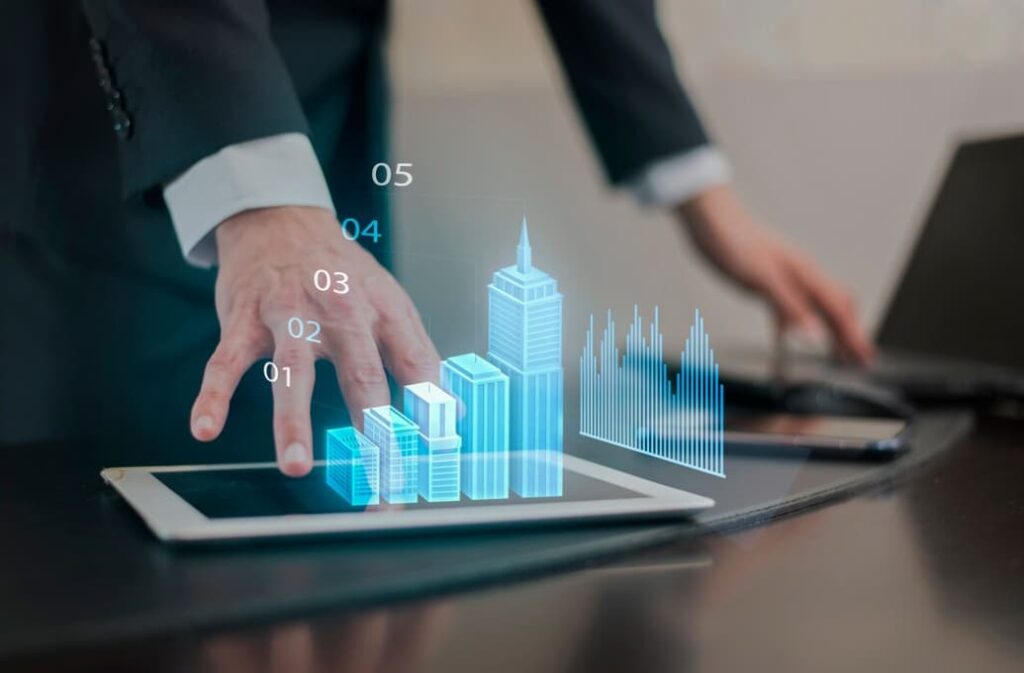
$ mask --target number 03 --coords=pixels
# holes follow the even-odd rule
[[[349,281],[349,277],[347,273],[338,271],[333,272],[333,283],[332,281],[332,273],[324,269],[318,269],[314,274],[314,285],[318,291],[325,292],[329,290],[336,294],[342,295],[347,294],[350,290]]]

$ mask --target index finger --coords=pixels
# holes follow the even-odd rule
[[[312,468],[312,437],[310,409],[315,378],[315,356],[310,345],[284,334],[276,334],[274,361],[279,373],[277,380],[272,387],[274,404],[273,425],[276,451],[279,468],[286,475],[296,477],[307,475]]]
[[[849,359],[863,364],[870,361],[873,355],[874,348],[862,328],[853,302],[846,293],[822,273],[812,266],[798,263],[796,271],[806,292],[827,323],[839,347],[840,353]]]

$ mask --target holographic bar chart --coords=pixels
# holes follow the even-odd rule
[[[617,346],[615,323],[609,310],[604,331],[595,352],[594,320],[592,315],[580,363],[580,435],[636,451],[719,477],[724,477],[724,443],[723,439],[724,391],[719,381],[719,372],[702,318],[697,310],[680,359],[680,368],[673,385],[665,359],[657,306],[645,337],[640,310],[635,306],[633,322],[626,336],[625,353],[621,355]]]
[[[508,499],[511,492],[522,498],[559,497],[563,492],[563,430],[562,297],[554,277],[534,266],[526,219],[522,219],[515,263],[497,270],[488,286],[488,357],[470,353],[449,357],[440,364],[440,386],[427,382],[408,385],[403,390],[403,413],[388,405],[363,410],[363,434],[351,427],[328,430],[328,485],[350,504],[404,503],[457,501],[463,496],[473,500]]]

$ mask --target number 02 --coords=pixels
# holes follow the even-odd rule
[[[316,338],[322,329],[318,322],[312,320],[304,321],[298,317],[291,317],[288,322],[287,327],[290,336],[297,339],[302,338],[309,342],[316,343],[321,343],[320,339]],[[306,327],[309,327],[309,334],[306,333]]]

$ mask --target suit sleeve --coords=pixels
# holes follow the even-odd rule
[[[708,139],[697,114],[676,73],[670,52],[658,25],[654,0],[536,0],[560,58],[564,72],[609,180],[617,184],[633,178],[654,162],[706,145]]]
[[[107,94],[107,104],[119,140],[123,191],[127,197],[168,182],[202,159],[232,144],[283,133],[308,133],[308,125],[284,63],[271,38],[268,12],[263,0],[81,0],[94,37],[90,43],[100,85]]]

